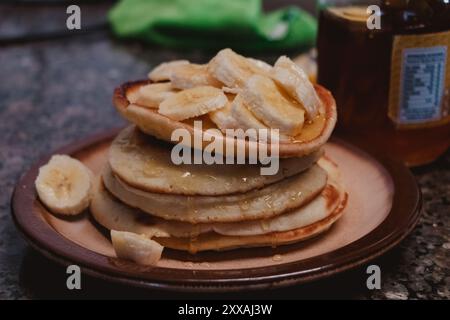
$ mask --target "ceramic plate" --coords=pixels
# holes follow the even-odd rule
[[[95,277],[140,287],[168,289],[182,291],[228,291],[246,289],[258,289],[291,285],[326,277],[368,262],[396,245],[413,229],[420,215],[421,203],[420,192],[412,175],[407,168],[398,162],[374,156],[341,140],[334,138],[325,146],[326,154],[338,164],[349,196],[348,205],[342,218],[327,232],[306,242],[274,248],[239,249],[225,252],[207,252],[194,255],[165,248],[162,259],[156,267],[146,267],[116,258],[106,231],[92,220],[88,211],[78,217],[66,218],[50,214],[37,198],[34,183],[39,167],[46,163],[50,156],[45,157],[33,165],[17,184],[12,201],[12,214],[17,227],[32,246],[50,258],[65,265],[78,264],[82,271]],[[54,152],[68,154],[79,159],[97,174],[106,160],[107,150],[118,130],[113,130],[64,147]]]

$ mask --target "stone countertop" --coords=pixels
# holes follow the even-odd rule
[[[111,105],[112,88],[127,80],[144,78],[153,65],[172,59],[186,58],[196,62],[205,62],[212,55],[195,51],[178,53],[174,51],[147,47],[134,43],[120,43],[111,39],[105,31],[45,41],[9,45],[0,48],[0,200],[0,299],[59,298],[183,298],[182,294],[164,293],[128,288],[87,277],[83,278],[83,290],[72,292],[65,288],[65,270],[29,248],[15,229],[10,214],[10,197],[16,181],[27,168],[41,156],[63,145],[109,128],[124,124]],[[301,286],[260,292],[242,292],[229,297],[260,298],[345,298],[370,299],[450,299],[450,151],[433,164],[414,171],[423,193],[424,213],[416,229],[396,248],[374,262],[382,268],[382,290],[367,290],[365,268],[359,268],[328,279]],[[204,298],[204,295],[188,295],[189,298]],[[210,294],[205,297],[216,297]],[[275,57],[267,57],[270,61]]]

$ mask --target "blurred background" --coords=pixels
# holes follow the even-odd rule
[[[280,55],[288,55],[303,67],[314,82],[318,78],[316,40],[320,33],[318,7],[323,8],[327,1],[301,0],[183,0],[134,0],[112,1],[19,0],[0,2],[0,156],[0,298],[69,298],[134,297],[160,298],[181,296],[130,289],[87,278],[81,293],[69,292],[65,289],[65,270],[28,248],[15,229],[10,217],[10,197],[16,181],[29,166],[40,157],[63,145],[113,127],[126,125],[111,105],[112,90],[124,81],[146,78],[149,71],[159,63],[177,59],[187,59],[196,63],[206,63],[219,49],[229,46],[241,53],[273,63]],[[420,146],[413,147],[415,154],[425,154],[423,147],[437,141],[440,148],[426,162],[444,154],[433,163],[414,169],[424,197],[424,214],[416,230],[395,250],[376,261],[384,272],[382,290],[368,291],[365,286],[365,270],[359,269],[310,285],[260,293],[241,293],[242,297],[257,298],[311,298],[450,299],[450,220],[448,216],[450,201],[450,155],[447,149],[450,139],[448,125],[437,135],[435,130]],[[353,81],[347,72],[357,56],[362,62],[353,72],[367,68],[386,70],[389,66],[366,60],[359,50],[367,45],[353,47],[354,43],[340,42],[321,52],[330,64],[343,65],[343,69],[323,69],[319,71],[334,93],[339,93],[338,105],[345,109],[346,92],[363,92],[358,95],[369,101],[366,91],[358,91],[361,77]],[[67,30],[67,6],[77,4],[81,10],[81,29]],[[385,82],[388,72],[378,77],[379,90],[374,93],[385,97],[389,88]],[[429,28],[421,13],[415,15],[414,25]],[[399,16],[409,18],[414,10],[405,7]],[[322,45],[332,43],[333,37],[323,33]],[[365,30],[363,39],[377,39],[378,33],[369,33]],[[338,128],[343,134],[354,125],[350,120],[347,128]],[[368,144],[360,131],[356,136],[362,138],[357,143]],[[392,131],[383,139],[382,144],[392,140]],[[355,118],[344,109],[348,119],[360,119],[360,111]],[[371,137],[381,136],[376,127],[371,132]],[[381,48],[381,52],[390,54],[390,46]],[[346,84],[344,91],[332,83]],[[347,57],[345,63],[333,57]],[[373,83],[366,83],[365,89],[374,87]],[[409,147],[409,138],[401,143]],[[371,77],[366,70],[362,77]],[[389,152],[400,149],[394,145]],[[359,37],[348,36],[351,41]],[[430,12],[425,8],[419,12]]]

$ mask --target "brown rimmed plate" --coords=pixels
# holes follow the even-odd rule
[[[247,289],[258,289],[291,285],[326,277],[366,263],[398,244],[413,228],[419,219],[421,208],[421,195],[414,178],[406,167],[395,161],[371,155],[339,139],[333,138],[326,146],[326,154],[340,166],[343,181],[349,194],[348,205],[342,218],[327,233],[305,242],[274,248],[241,249],[224,252],[207,252],[194,255],[169,249],[164,250],[163,259],[154,267],[146,267],[116,258],[106,232],[91,219],[88,211],[78,217],[66,218],[50,214],[37,198],[34,183],[39,168],[49,160],[50,155],[35,163],[16,185],[12,201],[12,215],[18,229],[33,247],[48,257],[64,265],[77,264],[86,274],[103,279],[140,287],[187,291],[229,291]],[[54,152],[69,154],[81,160],[95,172],[99,172],[105,160],[108,146],[119,130],[115,129],[59,149]]]

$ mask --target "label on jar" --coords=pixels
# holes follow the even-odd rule
[[[450,44],[450,31],[437,33],[413,35],[398,35],[394,37],[391,60],[390,86],[388,114],[392,121],[401,129],[428,127],[435,126],[450,122],[449,102],[450,70],[449,58]]]

